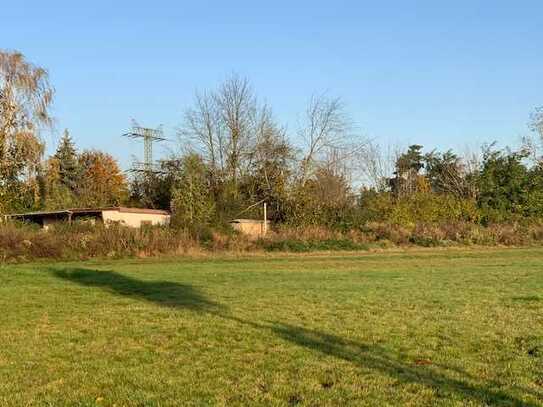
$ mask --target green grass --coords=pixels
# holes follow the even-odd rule
[[[301,240],[286,239],[278,241],[264,242],[263,246],[266,251],[273,252],[293,252],[298,253],[322,251],[347,251],[368,250],[370,246],[363,244],[359,244],[347,239],[338,239],[312,240],[307,241]]]
[[[82,263],[16,265],[0,267],[0,405],[160,406],[179,405],[391,405],[456,406],[502,405],[543,406],[543,249],[515,249],[472,251],[439,249],[391,253],[262,257],[231,259],[97,261]]]

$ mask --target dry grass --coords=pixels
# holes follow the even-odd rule
[[[44,258],[51,259],[84,259],[98,257],[118,258],[135,256],[145,257],[169,254],[184,254],[198,247],[198,243],[192,239],[185,232],[162,227],[154,227],[135,229],[114,225],[107,228],[101,226],[73,225],[59,225],[46,231],[32,226],[9,223],[0,226],[0,257],[5,261],[25,261]]]
[[[279,227],[272,230],[266,238],[255,241],[237,233],[212,232],[205,238],[195,239],[186,231],[163,227],[146,227],[138,230],[116,225],[108,227],[84,225],[58,225],[47,232],[29,225],[10,223],[0,225],[0,262],[24,262],[38,259],[77,260],[95,258],[151,257],[158,256],[201,256],[216,253],[229,253],[235,255],[263,251],[309,252],[322,251],[352,251],[385,248],[417,246],[427,247],[474,246],[522,246],[539,245],[543,240],[543,224],[526,225],[518,224],[493,225],[488,227],[468,223],[428,224],[417,224],[405,226],[382,223],[369,223],[362,228],[345,231],[332,230],[324,227]]]

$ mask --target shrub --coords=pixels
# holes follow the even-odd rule
[[[441,224],[453,222],[464,222],[479,223],[481,215],[476,200],[456,197],[450,194],[439,194],[428,192],[417,192],[397,198],[390,193],[378,193],[367,191],[361,196],[358,222],[362,224],[369,222],[381,222],[409,226],[419,223],[437,223]]]
[[[60,223],[45,231],[33,225],[10,223],[0,224],[0,258],[4,261],[23,261],[43,258],[62,259],[82,259],[94,257],[152,256],[162,254],[175,254],[185,252],[190,248],[198,245],[185,232],[165,227],[146,227],[139,229],[135,229],[116,224],[107,226],[99,225],[94,226],[75,223],[71,225]]]
[[[240,253],[257,250],[276,252],[352,251],[366,250],[372,245],[384,247],[412,245],[428,247],[454,245],[497,245],[514,246],[540,244],[543,240],[543,224],[509,223],[486,226],[460,221],[445,223],[426,223],[420,222],[404,226],[395,223],[371,222],[361,227],[344,232],[321,227],[282,227],[273,231],[267,237],[255,241],[241,234],[230,231],[218,231],[207,228],[198,241],[188,231],[165,227],[150,226],[139,229],[134,229],[115,224],[109,226],[82,224],[57,224],[46,232],[33,225],[14,223],[0,223],[0,262],[19,262],[40,259],[59,259],[66,260],[99,257],[142,257],[162,255],[181,255],[196,251]]]

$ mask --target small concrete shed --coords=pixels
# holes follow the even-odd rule
[[[230,221],[230,225],[234,228],[233,229],[250,237],[256,239],[264,236],[270,227],[270,221],[266,221],[266,228],[263,220],[247,219],[235,219]]]

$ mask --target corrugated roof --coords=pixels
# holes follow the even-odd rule
[[[124,213],[134,213],[151,214],[155,214],[170,215],[170,212],[163,210],[143,208],[116,207],[104,207],[100,208],[78,208],[68,209],[73,213],[95,212],[112,211],[118,211]]]
[[[3,215],[6,216],[10,217],[29,216],[34,216],[55,215],[64,214],[68,214],[71,212],[68,210],[59,210],[55,211],[39,211],[22,213],[10,214]]]

